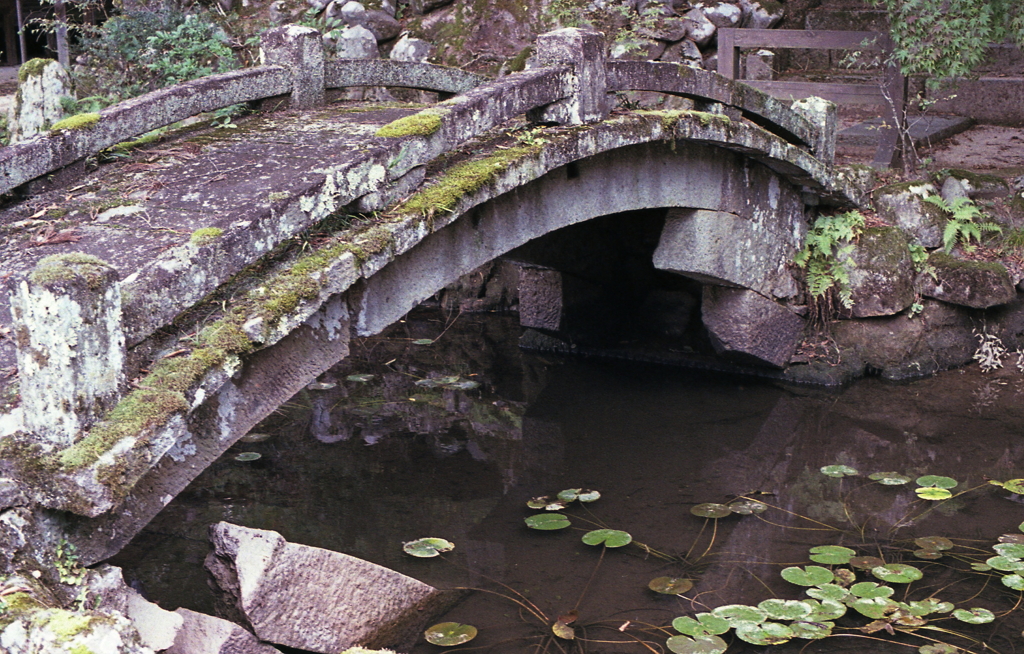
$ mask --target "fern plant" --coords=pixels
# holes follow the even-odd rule
[[[865,223],[865,217],[857,210],[830,216],[819,216],[808,233],[802,250],[795,255],[793,261],[797,266],[805,270],[805,282],[809,293],[819,307],[827,310],[829,304],[828,295],[833,288],[843,308],[852,308],[852,290],[850,286],[850,268],[853,264],[849,256],[854,246],[852,242],[861,234]]]
[[[968,197],[957,197],[950,203],[945,201],[941,196],[931,195],[924,198],[924,200],[938,207],[944,212],[950,215],[943,232],[943,249],[948,254],[959,243],[966,252],[971,252],[975,247],[971,239],[981,242],[982,232],[1002,232],[1002,228],[997,224],[989,221],[976,223],[976,219],[984,219],[988,216]]]

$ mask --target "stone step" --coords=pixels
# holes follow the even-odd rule
[[[916,147],[931,145],[968,129],[975,122],[973,119],[961,116],[951,116],[925,115],[923,116],[912,116],[908,121],[910,134]],[[880,117],[875,117],[842,130],[837,135],[837,144],[847,146],[873,146],[877,144],[879,136],[879,130],[884,120]]]

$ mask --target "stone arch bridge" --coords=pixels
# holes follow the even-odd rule
[[[529,69],[494,80],[422,63],[325,61],[318,32],[289,25],[263,36],[264,65],[194,81],[128,101],[0,152],[0,188],[23,195],[4,210],[3,276],[11,296],[0,305],[0,323],[11,328],[0,344],[3,368],[17,364],[17,387],[7,380],[10,402],[0,415],[0,554],[6,568],[22,555],[41,557],[57,533],[78,544],[84,564],[100,561],[116,552],[203,469],[277,406],[347,354],[350,336],[376,334],[458,277],[542,235],[592,218],[641,209],[669,209],[654,264],[712,285],[711,302],[750,312],[754,345],[729,345],[777,365],[785,357],[756,341],[795,341],[803,321],[784,305],[798,293],[786,265],[804,238],[810,207],[857,205],[857,192],[833,172],[835,111],[826,103],[802,101],[792,107],[717,74],[670,64],[604,61],[602,35],[570,29],[541,35]],[[261,102],[265,111],[234,127],[196,132],[66,183],[45,180],[103,150],[162,125],[239,102]],[[325,103],[333,89],[365,86],[404,87],[439,92],[448,98],[426,106]],[[610,92],[652,91],[690,99],[692,110],[610,112]],[[756,334],[765,320],[779,333]],[[543,128],[524,128],[523,116]]]

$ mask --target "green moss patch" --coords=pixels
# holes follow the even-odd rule
[[[106,274],[110,267],[106,262],[94,256],[81,253],[68,253],[48,256],[40,260],[29,277],[33,283],[49,288],[53,288],[63,283],[71,282],[78,279],[84,279],[90,288],[95,289],[101,285]]]
[[[26,62],[19,67],[18,74],[19,85],[24,83],[31,77],[36,77],[41,75],[44,68],[49,64],[55,60],[43,58],[35,58]]]
[[[202,247],[211,244],[223,235],[223,229],[215,227],[207,227],[195,230],[190,237],[190,243],[198,247]]]
[[[96,113],[83,113],[63,119],[54,124],[50,129],[51,133],[63,130],[77,130],[91,127],[98,123],[100,119],[100,114]]]
[[[376,137],[391,138],[414,136],[429,136],[440,130],[442,114],[433,110],[426,110],[415,114],[398,119],[379,128],[375,134]]]
[[[68,640],[90,628],[92,620],[90,617],[73,613],[73,612],[61,609],[55,609],[46,616],[44,625],[57,637],[59,642]]]

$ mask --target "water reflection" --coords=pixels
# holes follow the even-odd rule
[[[769,597],[802,598],[804,590],[780,578],[783,567],[808,565],[808,547],[836,543],[894,562],[912,563],[926,574],[913,586],[894,584],[901,602],[933,596],[1001,614],[1013,609],[1021,594],[1000,585],[1001,573],[966,573],[972,562],[990,557],[999,534],[1018,533],[1024,514],[1019,497],[986,482],[1024,477],[1023,385],[1015,373],[952,373],[901,387],[868,380],[840,393],[796,392],[753,382],[678,371],[576,361],[554,362],[523,354],[516,348],[514,318],[462,316],[450,329],[442,317],[422,316],[397,326],[387,339],[370,339],[355,346],[352,357],[295,398],[258,429],[273,436],[262,442],[238,444],[170,505],[118,560],[163,606],[213,611],[200,569],[207,525],[222,520],[280,532],[290,541],[351,553],[440,586],[473,585],[506,592],[487,578],[504,582],[551,618],[578,610],[577,635],[592,640],[648,639],[662,652],[672,618],[729,603],[756,603]],[[476,593],[447,618],[479,626],[478,644],[503,652],[523,652],[551,628],[538,629],[518,605],[491,595]],[[527,498],[571,487],[599,488],[601,501],[572,509],[574,528],[544,533],[524,528]],[[972,492],[939,504],[919,499],[910,485],[890,487],[867,480],[864,475],[880,471],[951,476]],[[906,638],[915,648],[893,644],[883,625],[873,634],[843,630],[845,637],[793,642],[805,652],[912,652],[927,640]],[[1022,620],[1016,613],[987,625],[969,625],[944,617],[932,625],[964,632],[1002,653],[1020,651]],[[580,543],[589,521],[630,532],[638,542],[677,558],[670,562],[634,546],[606,552]],[[773,507],[761,516],[734,516],[707,524],[689,511],[701,502],[727,502],[739,496],[753,497]],[[401,542],[429,535],[457,543],[449,562],[402,555]],[[935,562],[914,558],[914,537],[943,536],[956,540],[957,549]],[[682,598],[654,594],[646,584],[661,575],[693,578],[697,585]],[[852,466],[863,474],[841,480],[822,475],[820,467],[832,464]],[[650,651],[639,645],[590,643],[587,651]],[[260,460],[243,464],[232,457],[243,451],[259,452]],[[763,647],[736,642],[729,652],[765,651]],[[870,619],[839,619],[839,627],[862,626]],[[950,638],[941,632],[921,631],[927,637]],[[857,580],[876,580],[861,570]]]

